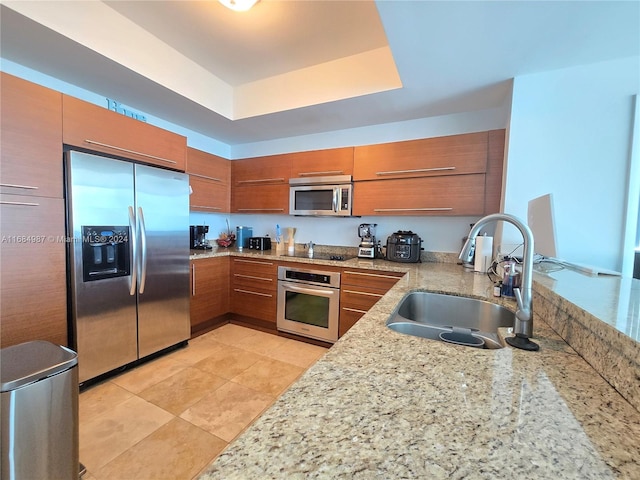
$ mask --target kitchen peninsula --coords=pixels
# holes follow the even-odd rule
[[[344,336],[202,474],[201,479],[288,478],[569,478],[579,479],[636,478],[640,475],[640,418],[637,387],[624,398],[539,316],[552,312],[544,300],[554,298],[553,290],[567,289],[573,279],[536,276],[534,305],[539,311],[534,324],[534,336],[541,346],[540,352],[528,352],[507,347],[496,351],[462,347],[399,334],[386,328],[385,321],[407,291],[424,290],[489,299],[492,285],[485,276],[463,271],[462,267],[451,263],[394,264],[385,261],[349,260],[340,266],[396,270],[403,269],[408,273]],[[637,377],[638,342],[634,340],[619,347],[637,363],[617,364],[632,380]],[[640,320],[637,310],[628,314],[628,322],[638,327]],[[278,259],[267,252],[239,254]],[[582,279],[593,288],[603,278]],[[599,348],[597,335],[593,334],[587,344]],[[555,301],[556,322],[564,306]],[[616,318],[624,308],[622,304],[609,314]],[[331,261],[300,260],[336,265]],[[561,277],[581,274],[563,271]],[[604,357],[602,347],[595,353]]]

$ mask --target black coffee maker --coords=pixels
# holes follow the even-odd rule
[[[209,230],[209,227],[205,225],[199,225],[193,226],[193,224],[190,228],[190,249],[196,249],[203,250],[212,248],[206,241],[205,237]]]

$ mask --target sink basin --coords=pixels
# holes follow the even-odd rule
[[[387,322],[387,327],[400,333],[472,347],[495,349],[504,347],[497,332],[499,328],[513,326],[515,314],[506,308],[486,301],[463,297],[426,292],[410,292],[400,303]]]

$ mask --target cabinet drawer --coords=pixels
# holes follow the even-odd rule
[[[359,216],[380,215],[432,215],[443,216],[484,215],[485,174],[478,175],[454,175],[438,177],[430,177],[360,182],[354,183],[354,194],[353,215]]]
[[[186,137],[173,133],[67,95],[63,95],[63,143],[128,158],[141,162],[181,171],[185,171],[186,157]]]
[[[342,286],[340,300],[343,307],[348,306],[367,311],[387,292],[365,287],[358,287]]]
[[[243,316],[261,319],[276,324],[276,316],[277,294],[275,290],[271,291],[263,291],[259,289],[251,287],[244,287],[240,285],[234,285],[231,289],[230,294],[231,304],[233,313]]]
[[[62,137],[62,94],[5,73],[1,73],[1,117],[0,129],[2,133],[2,146],[0,150],[1,192],[11,194],[63,198]]]
[[[277,262],[268,260],[264,260],[249,258],[232,258],[232,273],[249,277],[253,276],[262,279],[270,279],[274,284],[277,279]]]
[[[342,270],[341,283],[343,286],[348,285],[369,287],[383,290],[385,292],[393,286],[398,280],[404,276],[404,273],[398,272],[384,272],[367,270],[347,269]]]
[[[354,156],[354,181],[365,180],[414,177],[421,176],[454,175],[462,174],[482,173],[486,171],[488,140],[488,132],[456,135],[382,144],[355,147]]]

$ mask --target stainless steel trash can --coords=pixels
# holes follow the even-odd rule
[[[44,341],[31,341],[0,350],[1,387],[0,400],[1,422],[1,480],[40,479],[78,479],[79,471],[78,396],[79,392],[78,379],[77,354],[67,348]]]

